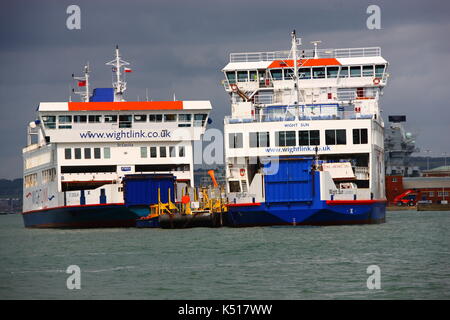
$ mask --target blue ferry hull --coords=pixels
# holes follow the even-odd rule
[[[60,207],[28,212],[22,214],[25,227],[30,228],[98,228],[121,227],[135,227],[135,222],[138,216],[122,204],[107,204],[103,205],[96,205],[74,206]]]
[[[310,206],[306,204],[274,204],[268,205],[263,203],[259,204],[254,204],[229,206],[227,216],[227,225],[235,227],[266,226],[287,225],[295,226],[310,225],[314,226],[337,225],[364,224],[375,224],[385,222],[386,203],[383,201],[372,201],[346,201],[341,203],[337,202],[329,204],[325,201],[321,201],[319,205]]]

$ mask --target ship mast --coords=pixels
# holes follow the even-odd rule
[[[84,67],[84,76],[80,77],[75,77],[73,73],[72,76],[73,79],[78,81],[78,85],[79,87],[83,87],[86,89],[83,91],[75,91],[73,88],[72,92],[81,96],[81,100],[85,102],[89,102],[90,91],[89,90],[89,74],[90,70],[89,65],[89,61]]]
[[[113,87],[115,91],[114,101],[125,101],[123,98],[123,94],[126,89],[126,83],[122,78],[122,67],[131,64],[121,59],[119,48],[120,47],[116,46],[115,53],[115,59],[105,64],[113,66],[113,71],[115,74],[116,80],[117,81],[113,82]]]
[[[298,104],[300,101],[299,77],[298,71],[297,54],[297,45],[300,39],[297,40],[296,33],[294,29],[291,34],[292,40],[292,44],[291,49],[293,57],[293,63],[294,73],[295,83],[294,85],[296,93],[296,100],[295,104]]]

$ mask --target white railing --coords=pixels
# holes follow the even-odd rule
[[[319,49],[316,55],[320,58],[340,58],[363,57],[370,57],[381,56],[381,47],[367,47],[365,48],[354,48],[332,49]],[[292,59],[291,51],[275,51],[271,52],[259,52],[237,53],[230,53],[230,62],[247,62],[268,61],[279,60]],[[314,50],[309,49],[307,50],[299,50],[299,58],[314,58]]]

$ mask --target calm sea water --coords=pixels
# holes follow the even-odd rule
[[[421,212],[403,211],[387,213],[387,223],[379,225],[325,227],[297,227],[231,228],[211,229],[203,228],[179,230],[135,229],[53,230],[25,229],[20,215],[0,216],[0,299],[450,299],[450,212]],[[67,266],[76,264],[81,268],[81,290],[68,290],[66,286]],[[381,290],[368,290],[366,284],[368,275],[365,271],[369,265],[378,265],[381,270]]]

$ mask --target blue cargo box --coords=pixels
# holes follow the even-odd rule
[[[168,202],[168,193],[170,188],[170,197],[172,202],[175,202],[175,183],[176,179],[173,174],[134,174],[130,175],[126,175],[123,179],[124,191],[124,200],[126,206],[146,206],[158,203],[158,189],[160,189],[160,198],[161,202],[166,203]]]
[[[90,102],[113,102],[114,100],[114,89],[112,88],[96,88],[93,90],[93,94],[89,99]]]

